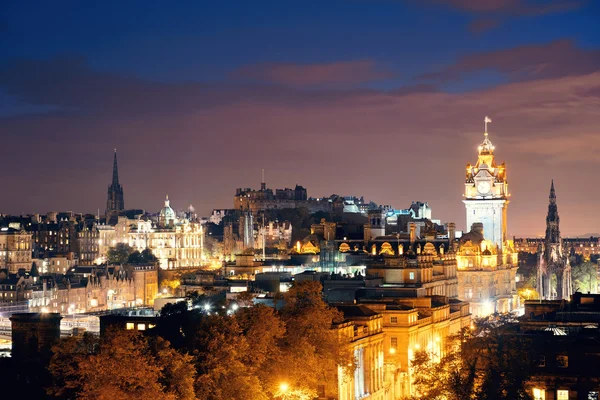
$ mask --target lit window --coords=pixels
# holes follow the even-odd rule
[[[142,331],[146,329],[146,325],[145,324],[141,324],[141,323],[137,325],[137,329],[140,331]]]
[[[557,390],[557,395],[556,399],[559,400],[569,400],[569,391],[567,390]]]
[[[393,324],[397,324],[398,322],[398,321],[397,317],[391,317],[390,322]]]
[[[545,390],[543,389],[534,388],[533,391],[533,396],[534,400],[545,400]]]
[[[556,366],[560,368],[568,368],[568,356],[566,355],[558,355],[556,358]]]
[[[134,328],[134,323],[128,323],[130,322],[126,323],[126,329],[129,330],[133,330]]]
[[[415,280],[415,273],[413,272],[409,272],[409,279],[413,280],[414,278]]]
[[[155,327],[157,325],[153,324],[149,324],[148,327],[148,329],[151,329]]]
[[[539,356],[539,358],[537,360],[537,366],[540,367],[545,367],[546,365],[546,360],[545,356]]]

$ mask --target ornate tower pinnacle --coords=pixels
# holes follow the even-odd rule
[[[558,214],[556,200],[556,195],[553,180],[552,180],[549,197],[549,203],[547,216],[546,221],[547,226],[546,231],[545,241],[546,245],[553,244],[560,244],[561,240],[560,235],[559,225],[560,219]]]
[[[484,120],[485,127],[484,128],[484,140],[478,148],[479,155],[492,155],[495,148],[491,142],[488,137],[489,136],[488,131],[488,123],[490,123],[493,121],[488,117],[486,116]]]

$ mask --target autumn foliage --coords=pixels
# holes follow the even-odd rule
[[[284,307],[278,311],[262,304],[239,308],[233,313],[216,306],[216,312],[207,312],[201,308],[190,310],[182,303],[164,309],[157,327],[143,335],[130,331],[110,331],[102,337],[68,338],[55,347],[50,369],[54,382],[47,393],[58,398],[97,399],[141,399],[269,400],[277,398],[282,382],[290,386],[290,393],[300,392],[311,398],[316,397],[318,387],[327,387],[328,393],[334,393],[336,388],[338,365],[352,366],[353,358],[348,346],[340,341],[337,331],[331,326],[341,320],[341,315],[322,301],[320,284],[313,282],[299,283],[283,296]]]

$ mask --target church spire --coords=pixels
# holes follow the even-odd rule
[[[111,217],[117,214],[124,209],[124,202],[123,189],[119,182],[118,171],[117,154],[115,148],[114,152],[113,165],[113,171],[112,182],[110,186],[108,187],[106,213],[107,223]]]
[[[119,185],[118,169],[117,156],[117,150],[115,147],[114,152],[113,171],[112,185],[117,186]]]
[[[549,202],[547,218],[546,240],[546,244],[553,243],[560,243],[560,236],[559,223],[560,219],[558,213],[556,201],[556,196],[553,179],[552,180],[549,197]]]

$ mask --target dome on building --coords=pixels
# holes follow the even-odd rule
[[[314,234],[310,234],[304,238],[302,242],[301,251],[299,251],[303,254],[316,254],[320,252],[320,240],[318,236]]]
[[[159,217],[161,221],[165,224],[168,224],[171,220],[175,221],[176,217],[174,210],[170,207],[170,202],[167,194],[165,201],[165,205],[160,211]]]

